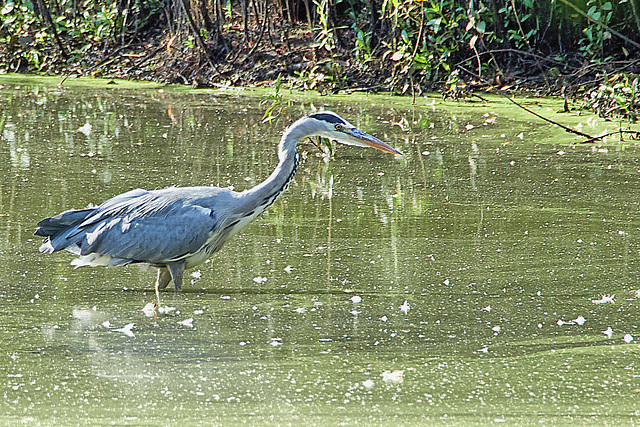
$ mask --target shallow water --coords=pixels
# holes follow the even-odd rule
[[[602,146],[571,145],[576,139],[518,112],[500,100],[455,104],[424,97],[413,107],[394,97],[326,98],[289,96],[287,113],[277,122],[263,125],[260,97],[217,91],[186,92],[151,89],[40,86],[33,80],[1,82],[0,153],[0,359],[2,423],[83,424],[208,424],[409,425],[510,423],[632,424],[640,413],[638,264],[640,151],[637,145],[617,142]],[[32,236],[38,219],[103,200],[130,189],[207,184],[245,189],[267,177],[277,162],[275,146],[284,127],[315,108],[329,108],[406,153],[402,158],[356,147],[339,146],[334,159],[326,163],[312,144],[300,145],[306,156],[288,192],[209,261],[188,273],[183,293],[163,292],[160,305],[176,309],[147,317],[141,308],[154,299],[155,272],[135,267],[73,270],[69,253],[39,254],[41,239]],[[553,103],[533,100],[530,105],[553,114]],[[565,119],[588,124],[586,117],[570,116]]]

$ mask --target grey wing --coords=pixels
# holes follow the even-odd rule
[[[128,262],[162,263],[194,253],[204,246],[216,227],[215,212],[211,209],[193,205],[186,205],[177,200],[168,205],[160,203],[157,210],[143,204],[144,209],[127,209],[119,215],[100,215],[98,221],[90,218],[85,222],[89,229],[80,243],[80,255],[88,255],[92,253],[106,255]]]

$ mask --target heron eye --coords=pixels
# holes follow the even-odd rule
[[[341,131],[343,128],[343,126],[339,124],[336,124],[335,127],[336,130]]]

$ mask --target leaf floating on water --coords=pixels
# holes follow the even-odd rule
[[[275,347],[278,346],[282,345],[282,339],[280,338],[271,338],[271,342],[270,345]]]
[[[402,383],[403,381],[404,370],[395,370],[393,371],[383,371],[381,375],[384,382],[398,383]]]
[[[123,328],[113,329],[114,332],[119,332],[124,334],[130,337],[134,337],[132,330],[135,325],[135,323],[128,323],[130,324],[126,324]]]
[[[407,315],[410,309],[410,305],[409,305],[407,300],[403,301],[405,302],[398,308],[406,315]]]
[[[597,304],[614,303],[614,299],[615,295],[602,295],[601,299],[597,300],[591,300],[592,303]]]
[[[362,386],[364,386],[366,388],[370,389],[374,387],[375,383],[373,380],[370,379],[363,381]]]
[[[164,305],[166,306],[162,306],[158,307],[158,312],[161,314],[167,314],[171,312],[172,311],[176,310],[176,307],[171,307]]]
[[[87,123],[76,130],[79,132],[84,134],[88,137],[91,133],[92,129],[92,125],[88,123]]]
[[[579,316],[575,319],[570,321],[565,321],[561,319],[560,318],[557,322],[558,326],[569,325],[577,325],[582,326],[586,321],[586,320],[583,316]]]
[[[194,318],[187,318],[187,319],[180,321],[177,322],[178,324],[189,327],[193,328],[193,323],[192,325],[193,319]]]

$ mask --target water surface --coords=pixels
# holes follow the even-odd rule
[[[638,276],[639,151],[637,144],[616,142],[601,146],[573,145],[574,138],[518,112],[500,100],[446,104],[434,98],[419,99],[413,107],[394,97],[334,98],[291,96],[285,116],[270,124],[263,123],[260,97],[220,91],[179,92],[154,89],[59,87],[11,80],[2,84],[0,128],[0,363],[3,423],[177,424],[181,422],[210,424],[409,425],[510,423],[632,424],[640,411]],[[277,163],[275,147],[281,132],[296,118],[322,108],[330,109],[406,153],[401,159],[372,150],[341,146],[328,163],[312,144],[301,144],[304,160],[289,191],[207,263],[189,272],[182,293],[164,292],[160,304],[176,310],[148,317],[140,310],[153,299],[154,271],[137,267],[73,270],[69,253],[39,254],[40,239],[32,235],[38,220],[65,210],[97,203],[132,188],[202,185],[249,188],[268,176]],[[553,104],[543,100],[528,104],[553,115]],[[589,127],[586,117],[565,117]],[[134,322],[129,334],[116,331]]]

